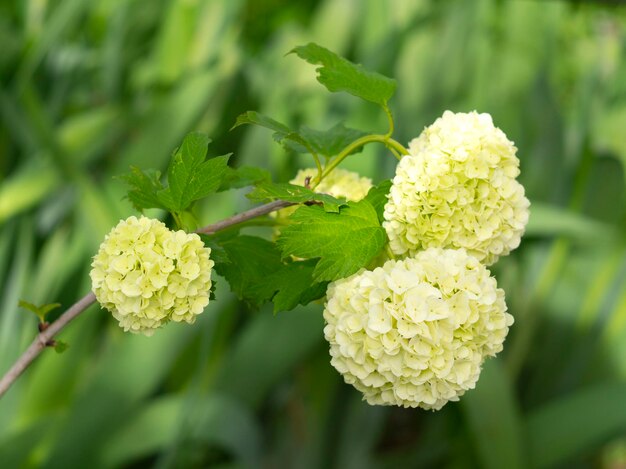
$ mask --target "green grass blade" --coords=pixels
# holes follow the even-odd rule
[[[322,339],[323,320],[319,306],[313,304],[307,307],[299,308],[287,314],[274,316],[265,308],[251,322],[234,345],[229,357],[225,360],[215,380],[215,389],[236,397],[253,406],[259,405],[272,387],[295,367]]]
[[[529,457],[533,468],[550,468],[573,461],[575,457],[595,448],[600,443],[610,437],[618,435],[626,430],[626,406],[617,403],[623,403],[626,393],[626,383],[603,383],[577,392],[549,403],[529,414],[526,421],[526,432],[529,443]]]
[[[499,360],[491,358],[486,361],[475,389],[467,392],[461,399],[461,407],[464,412],[471,440],[473,440],[482,467],[486,469],[523,469],[527,467],[525,460],[525,448],[523,436],[523,430],[515,397],[508,377]]]
[[[223,395],[194,396],[189,409],[186,396],[171,396],[163,397],[149,403],[137,410],[124,426],[108,442],[102,453],[104,467],[116,468],[130,464],[135,460],[156,454],[163,450],[173,441],[181,437],[178,432],[183,432],[182,438],[192,439],[205,445],[215,445],[235,454],[239,463],[248,467],[254,467],[259,461],[261,437],[260,430],[253,418],[242,405]]]

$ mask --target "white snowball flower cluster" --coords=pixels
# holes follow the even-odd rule
[[[198,235],[171,231],[160,221],[144,217],[138,218],[132,216],[122,221],[107,235],[93,261],[91,273],[92,287],[99,303],[113,314],[125,331],[150,335],[163,324],[172,321],[193,323],[209,302],[211,283],[211,272],[214,262],[209,257],[211,250],[204,246]]]
[[[365,270],[329,285],[324,313],[326,324],[324,334],[330,345],[331,363],[343,376],[346,381],[363,393],[369,404],[392,405],[438,410],[448,401],[455,401],[467,390],[473,388],[478,378],[484,359],[499,352],[513,319],[507,312],[503,290],[498,288],[486,267],[464,250],[431,248],[403,260],[391,260],[372,271]]]
[[[516,147],[499,128],[495,127],[489,114],[467,113],[454,113],[447,111],[418,137],[409,143],[409,155],[403,157],[398,165],[384,213],[384,226],[389,237],[391,250],[398,255],[409,255],[427,247],[464,248],[488,266],[518,246],[529,217],[529,202],[525,196],[523,186],[516,181],[519,171],[519,161],[516,156]]]

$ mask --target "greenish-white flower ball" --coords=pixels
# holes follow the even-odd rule
[[[495,127],[489,114],[469,113],[454,113],[447,111],[409,144],[409,153],[399,162],[384,212],[384,226],[389,237],[391,250],[398,255],[409,255],[427,247],[464,248],[488,266],[518,246],[529,217],[529,202],[524,193],[524,187],[515,179],[519,174],[519,161],[516,156],[516,147],[499,128]]]
[[[214,263],[209,257],[211,250],[205,246],[197,234],[189,234],[183,231],[171,231],[160,221],[144,217],[137,218],[133,216],[119,222],[105,238],[93,260],[90,274],[93,290],[99,303],[112,313],[124,330],[150,336],[159,327],[170,321],[193,323],[209,302],[211,283],[211,273]]]
[[[413,258],[387,261],[383,266],[370,271],[365,270],[329,284],[324,312],[326,338],[330,345],[331,364],[343,375],[345,381],[363,393],[365,401],[374,405],[393,405],[438,410],[449,401],[456,401],[477,382],[483,361],[501,350],[513,318],[507,311],[503,290],[499,288],[487,268],[464,250],[431,248],[420,252]]]

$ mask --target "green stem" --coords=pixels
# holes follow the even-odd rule
[[[183,229],[183,225],[178,213],[174,212],[171,212],[172,216],[173,217],[178,229]]]
[[[322,171],[323,171],[321,163],[318,154],[314,151],[312,147],[304,142],[298,142],[305,146],[309,152],[313,157],[316,165],[317,171],[316,177],[315,177],[314,181],[314,185],[317,185],[322,178]]]
[[[316,181],[311,187],[313,189],[326,177],[351,153],[360,147],[373,142],[383,143],[387,148],[392,149],[399,153],[401,155],[405,155],[409,153],[400,143],[394,140],[387,135],[367,135],[356,140],[343,149],[336,157],[327,164],[323,171],[320,179]]]
[[[400,161],[402,157],[395,148],[391,147],[389,149],[394,156],[395,156],[398,161]]]
[[[317,170],[316,179],[316,181],[321,181],[323,169],[320,162],[319,157],[318,158],[316,154],[314,154],[314,158]]]
[[[394,131],[394,123],[393,116],[388,106],[386,104],[383,108],[387,116],[389,124],[389,129],[386,135],[386,136],[390,138]]]
[[[400,160],[403,156],[408,154],[408,150],[401,144],[395,140],[394,139],[388,138],[386,142],[385,143],[388,148],[396,150],[398,154],[397,158]]]
[[[314,156],[318,171],[316,178],[310,186],[311,189],[315,189],[321,182],[327,176],[351,153],[360,147],[372,142],[378,142],[384,144],[398,160],[408,153],[407,149],[397,141],[391,138],[394,131],[394,122],[392,112],[385,103],[382,107],[385,112],[388,119],[389,129],[385,135],[375,134],[377,135],[367,135],[356,140],[343,149],[333,160],[327,160],[323,171],[319,162],[319,158],[309,149]]]

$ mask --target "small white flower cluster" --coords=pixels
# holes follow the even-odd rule
[[[467,113],[454,113],[447,111],[409,145],[409,155],[403,157],[398,165],[384,213],[384,226],[389,236],[391,251],[398,255],[410,255],[418,250],[430,247],[464,248],[488,266],[518,246],[529,217],[529,201],[524,195],[524,187],[515,180],[519,173],[519,161],[515,155],[517,149],[501,130],[495,127],[489,114]]]
[[[105,238],[93,260],[91,273],[92,288],[99,303],[113,314],[125,331],[150,335],[163,324],[172,321],[193,323],[209,302],[211,283],[211,272],[214,262],[209,257],[211,250],[204,246],[198,235],[171,231],[160,221],[144,217],[138,218],[133,216],[121,221]]]
[[[447,401],[456,401],[465,391],[475,386],[484,358],[499,353],[513,319],[506,311],[503,292],[485,266],[462,250],[431,248],[403,260],[391,260],[372,271],[363,271],[329,285],[324,315],[326,326],[323,333],[330,344],[331,363],[344,377],[345,381],[363,393],[368,404],[393,405],[439,410]]]

